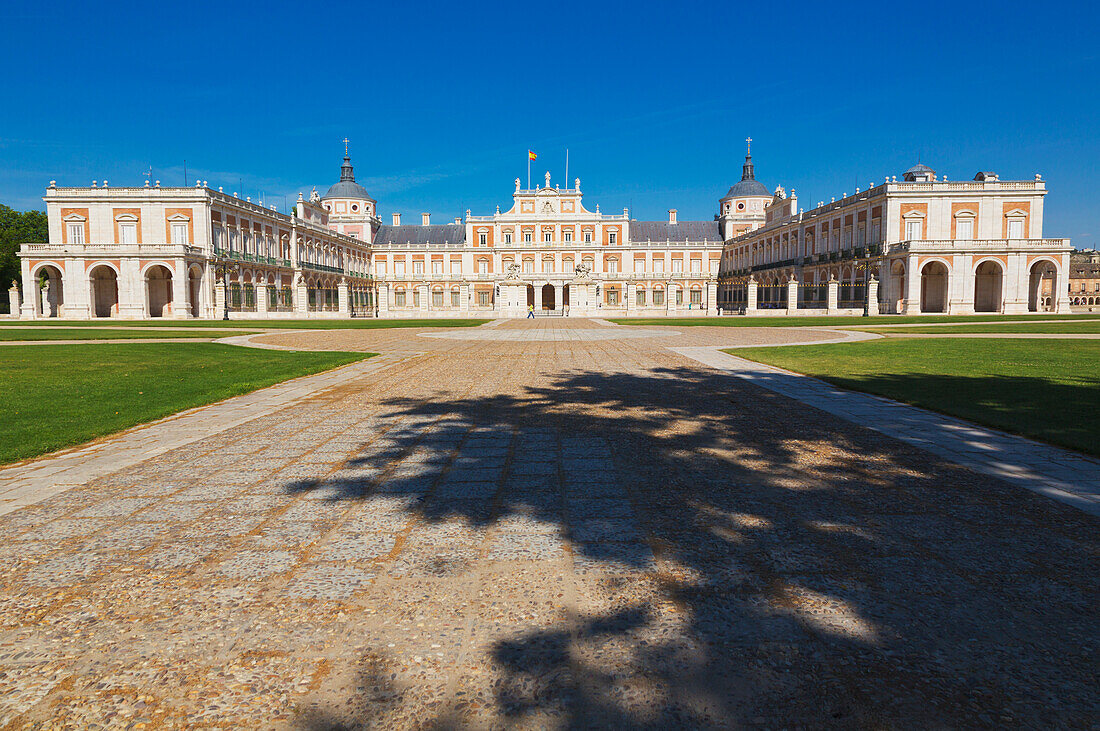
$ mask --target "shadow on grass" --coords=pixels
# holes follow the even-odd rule
[[[301,725],[315,730],[399,724],[414,707],[416,724],[431,727],[503,724],[564,727],[771,726],[1070,726],[1088,723],[1100,710],[1094,675],[1099,626],[1100,568],[1095,520],[1066,506],[963,470],[923,452],[726,376],[685,369],[654,369],[643,374],[572,372],[512,396],[453,398],[438,392],[388,402],[397,423],[327,480],[297,482],[296,491],[322,491],[332,501],[396,502],[427,526],[458,520],[483,535],[509,522],[553,529],[567,539],[575,597],[552,622],[493,625],[493,616],[479,616],[472,630],[487,633],[484,659],[474,653],[453,668],[458,677],[438,703],[426,704],[381,646],[363,657],[354,695],[300,716]],[[512,569],[505,563],[488,574],[471,572],[472,556],[443,547],[422,559],[425,579],[478,582],[488,592]],[[530,586],[536,596],[562,576],[546,568],[547,587]],[[501,604],[532,599],[501,595]],[[537,573],[541,558],[524,565]]]

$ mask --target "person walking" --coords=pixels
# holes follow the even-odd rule
[[[532,305],[528,305],[528,310],[527,319],[532,319],[535,317],[534,310],[534,306]]]

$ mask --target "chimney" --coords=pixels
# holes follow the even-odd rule
[[[426,226],[430,225],[430,213],[422,213],[422,225]]]
[[[455,217],[454,222],[457,225],[461,225],[462,221],[461,217]]]
[[[392,225],[397,226],[401,225],[401,214],[398,212],[394,212],[392,215]]]
[[[677,209],[669,209],[668,214],[669,212],[669,224],[677,224]]]

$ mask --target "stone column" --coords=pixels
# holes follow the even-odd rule
[[[385,318],[389,316],[389,286],[384,282],[378,282],[375,295],[376,299],[377,316],[380,318]]]
[[[337,285],[338,295],[338,310],[339,314],[346,317],[350,315],[349,302],[349,286],[346,278],[341,278]]]
[[[13,281],[11,288],[9,290],[9,313],[14,317],[18,318],[20,315],[21,300],[20,291],[18,285]]]
[[[754,276],[751,275],[746,285],[746,304],[745,309],[746,315],[753,315],[757,314],[757,290],[758,284]]]
[[[878,292],[879,286],[879,282],[875,275],[871,274],[868,280],[867,286],[865,294],[867,298],[867,311],[869,316],[875,316],[879,314]]]
[[[830,277],[827,283],[827,306],[826,310],[828,314],[836,314],[838,309],[839,283],[834,275],[830,274]]]
[[[177,319],[191,318],[190,293],[187,261],[177,261],[172,276],[172,288],[173,292],[172,303],[172,318]]]
[[[268,312],[269,304],[268,284],[262,281],[255,284],[256,308],[257,315],[261,317],[266,317]]]
[[[295,310],[302,315],[307,315],[309,311],[308,289],[304,277],[298,277],[295,289]]]
[[[224,279],[215,281],[214,287],[215,291],[215,307],[214,318],[219,319],[224,317],[227,293],[227,285]]]
[[[425,316],[428,312],[430,294],[428,284],[420,284],[416,286],[419,293],[419,312]]]
[[[20,313],[20,319],[33,319],[37,316],[36,307],[37,287],[36,283],[31,275],[30,266],[30,262],[26,259],[22,259],[21,262],[23,293],[22,302]]]
[[[786,309],[788,315],[793,315],[797,313],[798,305],[798,289],[799,283],[796,276],[792,276],[787,283],[787,302]]]

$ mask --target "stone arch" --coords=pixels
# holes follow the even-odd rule
[[[191,265],[188,269],[188,279],[187,283],[189,295],[190,309],[190,315],[197,318],[201,316],[203,301],[202,276],[203,276],[202,269],[199,265]]]
[[[921,269],[920,312],[925,313],[945,313],[947,309],[949,270],[948,265],[941,260],[936,259],[926,262]]]
[[[90,289],[91,313],[96,318],[115,317],[118,313],[119,298],[118,283],[118,271],[112,264],[105,262],[100,262],[92,265],[88,271],[89,285]]]
[[[1043,257],[1036,260],[1029,267],[1029,289],[1028,310],[1033,312],[1046,311],[1054,311],[1057,306],[1057,297],[1059,290],[1059,268],[1057,262],[1052,259]],[[1050,288],[1049,297],[1045,294],[1044,280],[1050,280]]]
[[[149,317],[157,318],[170,315],[173,309],[173,274],[171,268],[161,263],[155,263],[146,267],[144,271],[144,280],[147,312]]]
[[[51,318],[58,317],[62,314],[64,302],[63,271],[61,267],[51,262],[44,262],[35,266],[32,270],[32,277],[38,284],[38,290],[39,296],[34,304],[36,316]]]
[[[979,262],[974,270],[974,312],[1000,312],[1002,308],[1004,271],[1003,263],[999,259],[988,258]]]
[[[556,298],[554,286],[548,283],[542,286],[541,295],[542,293],[542,310],[556,310]]]

